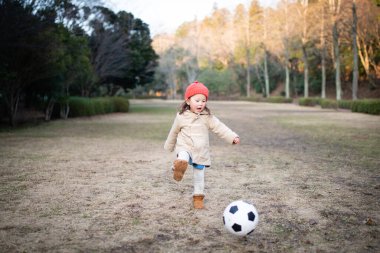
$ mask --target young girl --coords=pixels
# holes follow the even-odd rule
[[[177,159],[173,162],[174,178],[177,181],[181,181],[186,170],[189,164],[193,166],[193,182],[194,186],[193,199],[194,208],[199,209],[204,208],[203,200],[204,198],[204,177],[205,169],[210,167],[211,163],[209,145],[209,137],[208,132],[210,130],[226,141],[231,144],[240,144],[240,137],[214,116],[210,112],[206,105],[208,99],[209,91],[205,85],[197,81],[187,87],[185,94],[185,100],[182,105],[179,112],[176,116],[164,146],[165,149],[171,152],[175,150],[177,154]]]

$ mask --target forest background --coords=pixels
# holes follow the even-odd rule
[[[180,98],[185,86],[197,79],[209,87],[213,98],[233,99],[278,96],[288,98],[311,97],[332,98],[337,99],[380,98],[380,26],[380,2],[373,0],[323,0],[281,1],[276,8],[263,8],[254,0],[247,6],[240,4],[232,11],[216,7],[206,18],[181,24],[174,34],[159,34],[151,38],[149,26],[132,14],[124,11],[116,13],[106,7],[103,1],[71,0],[0,0],[0,118],[14,125],[25,117],[42,117],[46,120],[56,117],[66,118],[70,116],[70,98],[75,97],[147,97]]]

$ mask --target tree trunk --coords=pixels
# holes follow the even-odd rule
[[[286,98],[290,98],[290,73],[288,64],[286,64],[285,67],[285,73],[286,77],[285,84],[285,94]]]
[[[336,100],[341,100],[342,95],[341,82],[340,64],[340,60],[339,41],[339,33],[337,25],[338,25],[337,21],[335,21],[333,27],[333,38],[334,58],[335,73],[336,93]]]
[[[246,21],[247,27],[246,25],[245,34],[246,32],[245,37],[246,57],[246,80],[246,96],[249,97],[250,97],[251,84],[250,67],[251,69],[250,62],[250,49],[251,41],[250,37],[251,33],[250,29],[251,27],[250,23],[251,21],[250,14],[248,11],[248,15]]]
[[[322,53],[321,66],[322,83],[321,86],[321,98],[326,98],[326,65],[325,67],[326,63],[325,56],[326,49],[324,48]]]
[[[247,64],[246,71],[247,75],[246,84],[246,95],[249,99],[250,95],[251,78],[250,75],[250,51],[248,47],[247,46],[246,53],[246,58]]]
[[[262,78],[259,72],[259,67],[257,66],[255,67],[254,68],[255,72],[260,85],[262,91],[264,92],[265,88],[264,84],[263,83]]]
[[[303,22],[302,45],[302,50],[304,65],[304,97],[307,98],[309,94],[309,81],[308,83],[309,78],[308,59],[307,50],[306,52],[307,35],[308,25],[307,27],[307,22],[306,18],[308,13],[308,0],[303,0],[302,2],[303,10],[302,14]]]
[[[267,56],[267,52],[265,48],[264,57],[264,71],[265,87],[265,95],[266,97],[270,97],[270,93],[269,80],[267,59],[268,58]]]
[[[18,91],[16,91],[15,94],[11,94],[9,104],[9,123],[12,127],[16,126],[16,116],[17,114],[20,97],[20,92]]]
[[[308,84],[309,77],[308,72],[309,74],[308,65],[307,54],[305,45],[302,45],[303,58],[304,64],[304,97],[307,98],[309,93],[309,82]]]
[[[321,98],[326,98],[326,55],[327,49],[326,49],[325,30],[325,10],[323,6],[322,7],[322,13],[321,32],[321,73],[322,77],[321,90]]]
[[[51,117],[51,116],[53,112],[55,101],[55,99],[51,98],[49,101],[45,111],[45,121],[50,121]]]
[[[352,27],[353,50],[353,71],[352,90],[352,98],[353,100],[357,100],[358,96],[358,57],[357,36],[357,22],[358,22],[356,10],[356,2],[357,1],[353,0],[352,7],[353,22]]]
[[[288,3],[286,0],[285,7],[285,39],[284,43],[285,57],[285,77],[286,75],[285,84],[285,94],[286,98],[290,98],[290,79],[289,60],[289,56],[288,41],[289,35],[288,16]]]
[[[9,125],[12,127],[16,126],[16,117],[18,110],[19,103],[21,94],[20,89],[19,89],[15,87],[10,87],[11,90],[9,92],[5,97],[5,101],[7,109],[8,118],[9,122]],[[16,83],[13,83],[14,86],[16,86]]]
[[[369,49],[367,49],[367,46],[365,41],[360,39],[357,39],[357,41],[358,55],[360,59],[367,77],[370,85],[370,87],[376,88],[377,87],[375,83],[375,77],[371,74],[370,69],[371,63],[370,65],[369,52],[368,54]],[[375,65],[371,65],[374,67],[374,68],[376,72],[376,67]]]
[[[63,119],[67,119],[69,114],[70,109],[68,101],[66,102],[61,104],[60,117]]]

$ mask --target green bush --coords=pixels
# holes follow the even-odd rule
[[[292,103],[293,101],[293,99],[291,98],[287,98],[280,96],[275,96],[267,98],[257,97],[258,96],[253,96],[248,98],[246,97],[240,97],[239,99],[243,101],[258,102],[276,103]]]
[[[129,108],[129,103],[128,99],[120,97],[106,97],[98,98],[76,97],[70,97],[69,102],[70,109],[69,113],[69,117],[74,117],[91,116],[109,113],[116,112],[128,112]]]
[[[292,103],[293,101],[293,99],[291,98],[287,98],[280,96],[275,96],[267,98],[266,97],[265,101],[271,103]]]
[[[239,97],[239,100],[243,101],[256,102],[264,102],[264,98],[263,98],[256,96],[252,96],[250,97]]]
[[[336,100],[328,99],[321,99],[320,98],[319,103],[321,106],[321,107],[326,109],[327,108],[336,109],[338,108],[338,104]]]
[[[125,98],[121,97],[113,97],[112,100],[114,108],[114,112],[128,112],[129,110],[129,100]]]
[[[89,99],[88,98],[76,97],[70,97],[69,102],[70,111],[69,112],[69,117],[72,117],[87,116],[87,110],[89,109],[88,102]]]
[[[351,100],[339,100],[338,103],[338,107],[342,109],[347,109],[351,110],[352,104],[353,101]]]
[[[352,106],[351,108],[352,112],[358,112],[371,114],[375,115],[379,115],[380,113],[380,99],[365,99],[361,100],[356,100],[352,102]]]
[[[298,102],[300,104],[298,105],[305,106],[314,106],[320,104],[320,98],[300,98]]]
[[[110,113],[114,112],[114,105],[112,99],[112,98],[107,97],[97,98],[92,99],[93,101],[94,111],[96,115],[99,114],[103,114]]]
[[[352,112],[358,112],[376,115],[380,115],[380,99],[373,99],[351,100],[340,100],[338,101],[330,99],[310,98],[299,98],[299,105],[308,106],[314,106],[319,104],[322,108],[326,108],[339,109],[337,108],[346,109],[351,109]]]

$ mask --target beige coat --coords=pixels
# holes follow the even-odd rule
[[[232,144],[235,137],[239,136],[235,133],[219,120],[215,116],[211,115],[204,111],[199,115],[188,110],[181,114],[178,113],[175,119],[164,146],[164,149],[171,152],[175,149],[177,153],[181,151],[188,151],[194,163],[202,165],[211,165],[209,142],[209,130],[210,130],[229,143]]]

